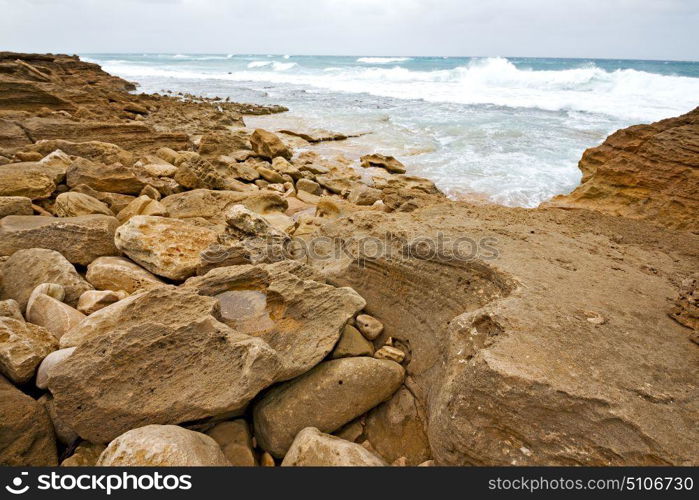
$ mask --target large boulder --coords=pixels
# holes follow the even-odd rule
[[[116,247],[143,267],[157,275],[176,280],[183,280],[194,274],[201,261],[201,252],[217,241],[217,233],[207,228],[195,226],[181,220],[154,216],[143,216],[139,215],[132,218],[117,229],[115,239]]]
[[[43,405],[20,391],[0,375],[0,466],[56,466],[58,462],[53,426]]]
[[[93,338],[130,328],[146,322],[157,322],[170,327],[178,327],[186,325],[203,317],[211,315],[218,317],[219,306],[216,300],[196,294],[189,290],[183,290],[170,286],[163,286],[137,293],[93,313],[75,328],[61,337],[61,348],[73,347]]]
[[[382,459],[362,446],[331,435],[325,434],[313,427],[308,427],[298,433],[282,462],[281,466],[309,466],[313,467],[362,466],[383,466],[387,465]]]
[[[165,467],[176,466],[182,467],[203,466],[230,466],[216,441],[204,434],[173,425],[148,425],[143,427],[129,430],[112,441],[102,453],[97,461],[96,465],[116,467],[133,466]]]
[[[23,384],[29,381],[34,375],[41,361],[50,353],[58,348],[57,339],[47,330],[39,326],[12,318],[6,317],[0,317],[0,372],[16,384]]]
[[[288,160],[292,158],[292,153],[286,145],[281,140],[278,136],[273,133],[260,129],[256,129],[250,137],[252,148],[258,156],[271,160],[277,157],[282,157]]]
[[[241,265],[213,269],[203,276],[191,278],[184,287],[204,295],[216,297],[220,304],[222,321],[243,333],[262,338],[278,353],[283,367],[278,380],[290,379],[308,371],[330,353],[340,337],[344,325],[365,306],[365,301],[350,288],[337,288],[309,278],[310,269],[287,261],[269,265]]]
[[[264,395],[254,407],[253,412],[256,439],[261,448],[280,458],[286,454],[298,432],[307,427],[317,427],[321,432],[331,433],[390,397],[403,383],[404,369],[395,362],[365,357],[340,359],[324,362],[302,376],[274,388]]]
[[[108,165],[98,164],[83,158],[77,158],[67,170],[67,183],[69,187],[73,187],[84,184],[98,191],[135,195],[139,193],[145,186],[145,182],[139,178],[136,171],[119,163]]]
[[[361,157],[360,160],[361,166],[365,168],[375,167],[382,168],[392,173],[403,174],[406,172],[405,166],[399,161],[392,156],[388,156],[380,154],[369,154]]]
[[[132,293],[141,290],[146,290],[164,284],[161,280],[151,273],[138,265],[123,257],[106,256],[97,258],[88,266],[86,276],[87,281],[99,290],[110,290],[116,292],[122,290],[128,293]]]
[[[64,334],[77,326],[85,319],[85,315],[76,309],[51,296],[40,291],[41,284],[32,294],[28,302],[26,312],[26,319],[33,324],[40,326],[52,333],[56,339],[60,339]]]
[[[63,300],[69,305],[76,306],[80,296],[83,292],[93,289],[91,285],[80,276],[73,265],[57,251],[39,248],[16,251],[2,266],[3,285],[0,291],[0,299],[15,299],[24,312],[32,292],[38,286],[45,283],[51,283],[62,285],[65,290],[65,296]]]
[[[119,255],[114,243],[114,235],[119,221],[114,217],[103,215],[84,215],[86,216],[60,218],[37,216],[9,216],[0,220],[0,255],[11,255],[18,250],[33,248],[44,248],[58,251],[74,264],[87,265],[98,257],[106,255]]]
[[[200,217],[209,220],[222,220],[222,215],[228,206],[242,201],[248,197],[248,193],[244,193],[235,191],[218,191],[206,189],[197,189],[168,196],[161,200],[171,217],[183,219]]]
[[[55,171],[49,168],[45,168],[40,163],[30,162],[25,163],[17,163],[4,165],[0,165],[0,196],[17,196],[26,197],[32,199],[41,199],[50,197],[56,188],[56,178]]]
[[[422,463],[431,458],[431,453],[426,432],[426,416],[419,403],[407,387],[403,386],[395,393],[391,399],[375,408],[366,416],[365,421],[364,434],[377,452],[389,462],[393,462],[404,456],[407,464],[413,466]]]
[[[10,215],[33,215],[32,199],[21,196],[0,196],[0,218]]]
[[[48,385],[54,397],[57,414],[84,439],[97,443],[110,441],[130,429],[149,424],[174,424],[216,417],[226,417],[240,414],[252,398],[274,381],[279,368],[276,354],[264,341],[238,333],[209,316],[182,326],[171,326],[158,323],[156,318],[127,327],[118,328],[80,344],[68,358],[50,371]]]
[[[110,216],[114,215],[108,205],[89,195],[77,192],[65,192],[57,196],[53,208],[53,213],[59,217],[72,217],[95,214],[101,214]]]
[[[583,174],[580,184],[572,193],[555,197],[544,206],[585,208],[635,219],[644,219],[666,227],[696,232],[699,228],[699,159],[697,152],[699,132],[699,107],[686,114],[646,125],[637,125],[617,131],[608,137],[603,144],[586,150],[577,165]]]

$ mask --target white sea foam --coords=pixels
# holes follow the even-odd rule
[[[568,111],[600,113],[625,119],[640,121],[654,120],[688,111],[697,105],[696,98],[699,94],[699,79],[695,78],[651,73],[630,69],[607,71],[591,64],[583,67],[560,70],[535,70],[520,69],[505,58],[484,58],[452,69],[417,71],[401,67],[373,67],[353,66],[341,68],[329,67],[322,70],[303,70],[295,62],[253,61],[247,64],[248,69],[226,72],[147,66],[110,61],[105,64],[105,70],[128,77],[160,76],[177,78],[267,82],[308,86],[340,92],[361,93],[394,98],[465,104],[487,104],[517,108],[536,108],[551,111]]]
[[[412,59],[408,57],[361,57],[356,60],[356,62],[368,64],[387,64],[399,62],[404,62]]]

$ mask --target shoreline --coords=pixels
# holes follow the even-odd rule
[[[699,137],[699,108],[679,117],[620,130],[582,155],[583,182],[572,192],[533,209],[450,200],[429,180],[405,174],[401,159],[375,152],[358,160],[302,151],[315,140],[337,138],[327,131],[291,130],[292,134],[245,126],[249,116],[278,112],[283,108],[185,96],[135,94],[133,84],[70,56],[0,53],[0,333],[1,431],[11,439],[0,447],[2,465],[243,465],[254,466],[299,465],[697,465],[699,432],[694,424],[698,387],[699,181],[695,148]]]

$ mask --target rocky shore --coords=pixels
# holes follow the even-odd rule
[[[409,175],[399,159],[374,153],[358,162],[315,154],[314,143],[347,138],[340,131],[248,129],[245,115],[285,112],[282,106],[259,106],[186,95],[137,95],[135,86],[71,55],[0,54],[0,465],[418,466],[422,465],[699,465],[699,274],[699,109],[684,116],[620,131],[583,155],[581,187],[534,210],[450,201],[429,180]]]

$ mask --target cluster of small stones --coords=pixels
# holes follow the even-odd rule
[[[34,146],[15,153],[0,164],[0,268],[3,272],[0,300],[0,370],[8,396],[2,405],[3,433],[12,436],[0,451],[0,463],[12,465],[235,465],[239,466],[310,465],[388,465],[367,440],[344,429],[393,396],[403,384],[406,353],[390,338],[381,340],[382,321],[361,311],[367,303],[351,289],[334,289],[302,264],[273,263],[253,250],[271,238],[309,237],[325,223],[354,210],[411,210],[412,193],[437,194],[430,182],[403,175],[405,169],[395,158],[371,154],[360,163],[374,172],[375,179],[366,184],[347,159],[326,160],[309,151],[295,155],[278,135],[264,130],[237,130],[200,136],[189,151],[160,147],[151,153],[133,153],[112,144],[54,141],[64,149]],[[321,308],[313,328],[325,337],[296,336],[292,347],[274,338],[304,328],[287,324],[299,318],[271,318],[262,308],[244,322],[250,303],[224,303],[227,283],[259,290],[261,285],[290,308]],[[43,415],[30,422],[12,422],[14,407],[24,405],[24,413]],[[224,248],[225,258],[211,259],[212,251]],[[184,357],[196,359],[186,366],[179,364]],[[390,207],[383,201],[389,193],[394,195]],[[300,296],[293,296],[292,287],[304,289]],[[135,378],[138,391],[124,381]],[[38,391],[38,401],[23,393]],[[228,277],[215,281],[224,269]],[[404,466],[405,458],[390,461]],[[189,429],[184,422],[198,421]]]

